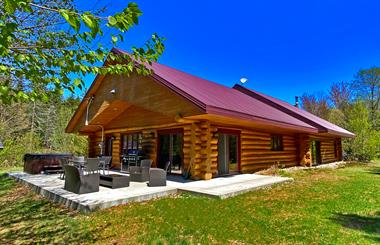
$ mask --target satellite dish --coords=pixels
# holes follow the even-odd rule
[[[240,81],[243,85],[249,80],[247,78],[243,77],[240,79]]]

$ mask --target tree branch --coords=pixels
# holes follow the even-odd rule
[[[58,13],[60,13],[59,9],[52,8],[36,4],[32,3],[29,3],[31,6],[42,9]],[[95,18],[102,20],[108,20],[108,17],[98,16],[96,16],[94,15]],[[73,14],[80,16],[82,16],[82,14],[77,12],[69,11]]]

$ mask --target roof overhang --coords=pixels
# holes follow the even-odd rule
[[[207,106],[206,110],[207,114],[214,115],[225,116],[238,119],[251,121],[255,123],[264,124],[271,126],[282,128],[286,128],[307,133],[319,133],[318,129],[311,126],[309,127],[305,127],[298,125],[290,124],[279,121],[272,120],[265,118],[242,113],[221,108],[211,106]]]
[[[259,100],[263,102],[296,118],[299,120],[304,122],[312,126],[317,129],[318,129],[318,133],[325,133],[336,136],[347,137],[355,137],[355,134],[352,133],[342,128],[341,131],[334,130],[326,127],[317,122],[314,121],[290,109],[263,96],[256,92],[246,88],[240,85],[236,84],[233,88],[243,93]],[[316,117],[315,115],[312,116]]]

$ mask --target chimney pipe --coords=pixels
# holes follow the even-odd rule
[[[294,106],[298,108],[299,108],[299,96],[295,96],[295,105]]]

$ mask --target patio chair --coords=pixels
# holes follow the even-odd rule
[[[167,173],[170,172],[171,164],[170,160],[169,162],[168,160],[165,165],[164,169]]]
[[[67,158],[62,158],[58,161],[60,161],[60,165],[62,168],[61,172],[60,170],[60,174],[59,178],[63,180],[64,178],[65,180],[65,177],[64,166],[69,164],[69,159]]]
[[[98,173],[83,175],[80,174],[80,170],[76,167],[71,165],[66,165],[64,166],[65,176],[65,180],[64,189],[71,192],[78,194],[83,194],[87,193],[98,192],[99,190],[100,174]]]
[[[100,166],[103,170],[103,175],[105,175],[105,171],[107,168],[108,174],[110,169],[112,158],[112,156],[102,156],[98,159],[100,159]]]
[[[78,167],[79,170],[82,171],[85,163],[86,163],[86,160],[84,156],[75,156],[73,157],[72,157],[70,161],[74,166]]]
[[[149,170],[151,166],[152,162],[152,160],[148,159],[143,159],[145,160],[141,160],[140,166],[130,166],[129,170],[130,172],[130,177],[131,181],[138,182],[145,182],[149,180]]]
[[[92,173],[99,172],[100,160],[99,158],[88,158],[86,164],[84,165],[85,169],[86,172],[88,173]]]
[[[166,183],[167,173],[164,169],[156,168],[151,168],[149,171],[149,181],[148,186],[151,187],[166,186]]]
[[[85,157],[83,156],[75,156],[71,158],[71,160],[74,164],[77,163],[83,163],[85,161]]]

